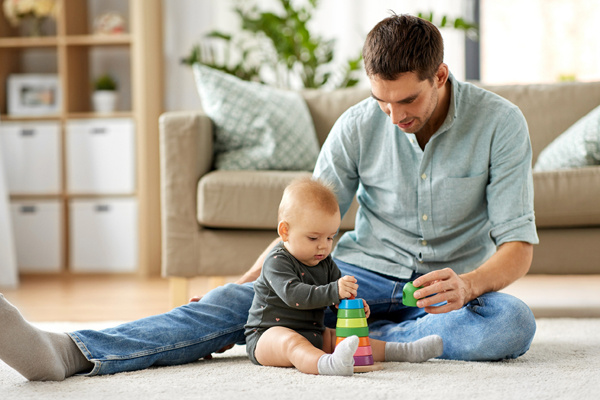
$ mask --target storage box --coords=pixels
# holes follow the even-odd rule
[[[63,244],[64,240],[62,204],[60,200],[38,200],[34,201],[11,201],[11,215],[17,255],[17,263],[20,272],[59,272],[63,266]]]
[[[75,272],[133,272],[137,270],[138,256],[138,220],[137,201],[132,198],[107,198],[105,199],[81,199],[71,200],[69,205],[70,245],[70,269]]]
[[[3,123],[0,127],[0,137],[4,163],[4,170],[6,174],[9,194],[57,194],[61,192],[61,150],[60,129],[59,122],[50,122],[21,123]]]
[[[70,194],[133,194],[135,190],[135,143],[134,124],[131,119],[89,119],[85,120],[69,120],[66,125],[67,155],[67,189]]]

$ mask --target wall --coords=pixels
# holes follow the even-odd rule
[[[510,83],[555,82],[563,75],[571,75],[582,81],[600,80],[600,37],[597,24],[600,19],[600,2],[587,0],[481,0],[482,52],[482,79],[488,83]]]

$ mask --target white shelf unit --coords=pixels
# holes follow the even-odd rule
[[[157,275],[160,271],[160,235],[158,119],[162,111],[163,93],[161,0],[58,0],[58,12],[55,22],[48,27],[43,37],[24,37],[19,30],[11,27],[0,11],[0,135],[9,183],[9,190],[20,272],[72,272],[139,273],[143,275]],[[10,74],[58,74],[62,94],[60,112],[52,115],[10,115],[7,99],[7,81]],[[117,72],[121,97],[118,111],[106,114],[94,113],[91,107],[91,82],[98,73],[114,68]],[[101,36],[93,33],[93,20],[104,12],[113,11],[113,6],[121,10],[127,21],[126,33]],[[86,206],[100,211],[84,213]],[[36,250],[24,255],[34,242]]]

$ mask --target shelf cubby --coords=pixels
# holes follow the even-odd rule
[[[162,63],[161,0],[57,0],[56,18],[43,21],[42,36],[30,37],[26,26],[12,27],[0,9],[0,135],[4,122],[26,126],[59,123],[61,186],[58,193],[33,193],[10,192],[10,202],[16,204],[49,201],[59,206],[61,235],[58,253],[62,264],[58,270],[52,268],[53,272],[86,272],[73,264],[73,254],[80,256],[78,245],[74,239],[73,225],[69,219],[73,213],[72,206],[86,200],[109,203],[115,200],[133,202],[127,210],[135,210],[136,215],[130,219],[126,231],[134,236],[127,241],[134,246],[134,254],[126,260],[127,270],[119,271],[119,262],[106,266],[106,273],[139,271],[143,275],[156,274],[160,271],[160,229],[158,151],[158,118],[162,110]],[[113,191],[104,193],[78,191],[71,193],[66,185],[68,140],[67,125],[93,119],[100,125],[123,119],[133,122],[133,153],[131,161],[134,169],[135,186],[123,193]],[[60,112],[55,115],[8,115],[7,81],[10,74],[54,74],[58,76],[62,97]],[[116,111],[108,113],[94,113],[91,100],[94,79],[102,73],[109,73],[115,77],[119,85],[119,104]],[[95,20],[107,12],[118,12],[125,20],[125,32],[113,34],[95,34]],[[93,272],[103,272],[102,262],[93,268]],[[84,223],[76,225],[78,233],[87,228]],[[35,266],[25,265],[27,272],[36,271]],[[112,225],[119,231],[118,217]]]

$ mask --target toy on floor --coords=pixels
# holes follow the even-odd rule
[[[414,286],[412,281],[406,283],[403,288],[403,296],[402,301],[403,305],[413,307],[417,307],[417,301],[414,296],[415,291],[421,288],[422,287],[416,287]]]
[[[374,363],[371,347],[368,336],[369,330],[365,314],[363,300],[361,299],[345,299],[340,302],[338,312],[338,316],[336,328],[336,346],[347,337],[355,335],[359,337],[359,346],[354,355],[354,359],[355,363],[354,372],[366,372],[380,370],[384,368],[380,362]]]

